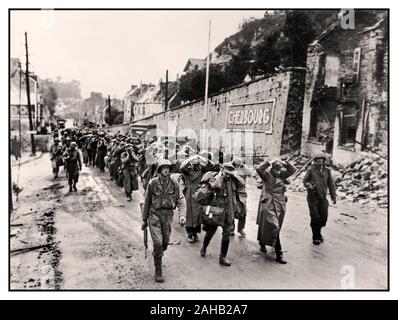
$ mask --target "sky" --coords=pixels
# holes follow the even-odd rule
[[[226,38],[238,31],[239,25],[244,18],[254,17],[258,18],[263,17],[264,11],[128,11],[65,11],[40,10],[36,11],[12,11],[10,35],[11,57],[20,57],[25,64],[24,31],[28,33],[30,69],[40,77],[55,79],[61,77],[61,81],[80,80],[83,98],[89,97],[91,90],[122,99],[132,84],[149,83],[157,83],[161,79],[165,80],[166,68],[169,72],[169,81],[176,80],[177,73],[181,75],[188,58],[205,58],[207,54],[209,22],[211,18],[211,34],[210,49],[212,50]]]

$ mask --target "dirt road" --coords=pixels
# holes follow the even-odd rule
[[[255,222],[260,192],[250,180],[248,187],[248,201],[247,238],[236,236],[232,239],[228,255],[232,262],[232,267],[223,267],[218,264],[221,235],[220,230],[209,245],[207,258],[202,258],[199,254],[201,243],[190,244],[186,241],[185,232],[175,221],[171,239],[175,244],[169,247],[163,259],[165,283],[158,284],[153,281],[154,266],[149,250],[148,259],[144,258],[139,202],[143,202],[142,191],[134,193],[132,202],[126,202],[123,190],[110,181],[108,173],[100,173],[98,169],[84,167],[78,185],[78,192],[68,193],[67,183],[64,177],[57,186],[51,179],[50,161],[46,155],[23,165],[20,174],[20,184],[24,189],[19,196],[19,201],[11,219],[11,245],[11,249],[39,243],[53,243],[49,247],[11,255],[11,289],[148,289],[339,289],[343,288],[360,289],[387,289],[387,210],[369,206],[362,207],[356,204],[342,202],[330,208],[328,225],[324,231],[325,243],[320,246],[312,245],[308,211],[305,193],[289,193],[287,213],[281,236],[282,245],[288,262],[285,266],[275,263],[272,248],[267,255],[260,252],[256,241],[257,227]],[[12,167],[14,180],[16,175],[16,167]]]

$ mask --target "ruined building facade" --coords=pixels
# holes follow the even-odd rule
[[[305,96],[303,110],[302,133],[302,155],[310,156],[321,150],[331,154],[334,164],[346,165],[359,158],[361,152],[373,150],[381,154],[387,155],[388,111],[388,22],[387,16],[379,15],[377,23],[366,27],[344,30],[337,21],[323,33],[309,47],[307,55],[307,68]]]

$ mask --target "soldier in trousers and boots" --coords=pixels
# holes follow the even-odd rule
[[[207,248],[212,238],[216,232],[219,226],[222,227],[222,237],[220,254],[219,259],[219,264],[226,266],[231,266],[231,262],[227,258],[230,239],[230,234],[235,216],[242,207],[240,203],[238,189],[245,187],[245,180],[236,173],[234,166],[230,163],[225,163],[220,172],[209,172],[204,175],[202,179],[202,184],[207,184],[207,188],[200,187],[195,194],[195,198],[199,203],[203,203],[201,199],[205,198],[210,199],[207,205],[202,207],[203,224],[203,229],[206,233],[203,241],[203,245],[200,251],[201,256],[205,258]],[[203,190],[209,190],[202,193],[209,193],[209,195],[201,194]]]
[[[55,138],[54,140],[54,144],[51,146],[50,150],[51,158],[51,162],[53,171],[54,179],[58,179],[58,177],[60,165],[63,162],[62,157],[62,146],[59,144],[60,140],[59,138]]]
[[[246,233],[244,230],[246,224],[247,206],[247,192],[246,187],[238,189],[239,197],[242,206],[238,216],[234,216],[238,221],[237,226],[237,230],[241,237],[245,237]],[[235,170],[239,176],[243,178],[246,184],[246,179],[251,176],[250,170],[244,163],[243,159],[239,157],[234,157],[232,161],[232,165],[234,166]],[[231,236],[234,236],[235,226],[235,222],[234,222],[231,229]]]
[[[70,147],[65,153],[65,167],[67,168],[68,174],[69,192],[72,192],[73,187],[73,191],[77,191],[77,187],[76,185],[78,181],[79,175],[79,171],[83,170],[82,169],[82,164],[81,155],[79,151],[78,149],[77,151],[77,146],[76,142],[71,142]]]
[[[134,154],[133,147],[130,143],[126,147],[126,151],[122,153],[121,157],[123,177],[123,182],[126,196],[128,201],[132,201],[132,192],[139,189],[138,180],[138,164],[139,160],[137,156]]]
[[[171,231],[171,226],[173,218],[173,210],[179,207],[179,222],[181,226],[185,225],[185,199],[178,183],[170,178],[171,162],[165,159],[161,159],[158,164],[158,176],[150,179],[145,195],[145,200],[142,213],[142,231],[149,226],[149,228],[153,244],[153,253],[155,269],[155,282],[163,282],[164,280],[162,273],[162,259],[164,251],[166,251],[169,243]]]
[[[321,152],[315,155],[313,159],[314,163],[308,170],[303,180],[304,185],[307,189],[308,194],[307,199],[311,220],[311,226],[313,238],[313,244],[318,245],[322,243],[324,239],[321,233],[321,229],[326,226],[328,215],[328,210],[329,204],[327,197],[328,189],[333,204],[336,204],[336,193],[334,181],[329,170],[325,165],[326,159],[327,159],[325,153]]]

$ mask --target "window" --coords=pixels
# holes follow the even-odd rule
[[[340,61],[339,63],[339,58],[334,56],[328,56],[326,57],[325,70],[325,78],[324,82],[325,86],[330,87],[338,87],[339,73],[339,67]]]
[[[361,48],[357,48],[354,50],[353,63],[353,77],[352,79],[353,85],[357,85],[358,83],[360,68],[360,62],[361,52]]]
[[[338,111],[339,116],[340,132],[340,137],[339,146],[344,146],[351,147],[355,146],[356,135],[357,131],[358,123],[358,110],[356,104],[350,105],[343,105],[339,106]]]
[[[145,116],[145,105],[143,105],[142,108],[142,115]]]

